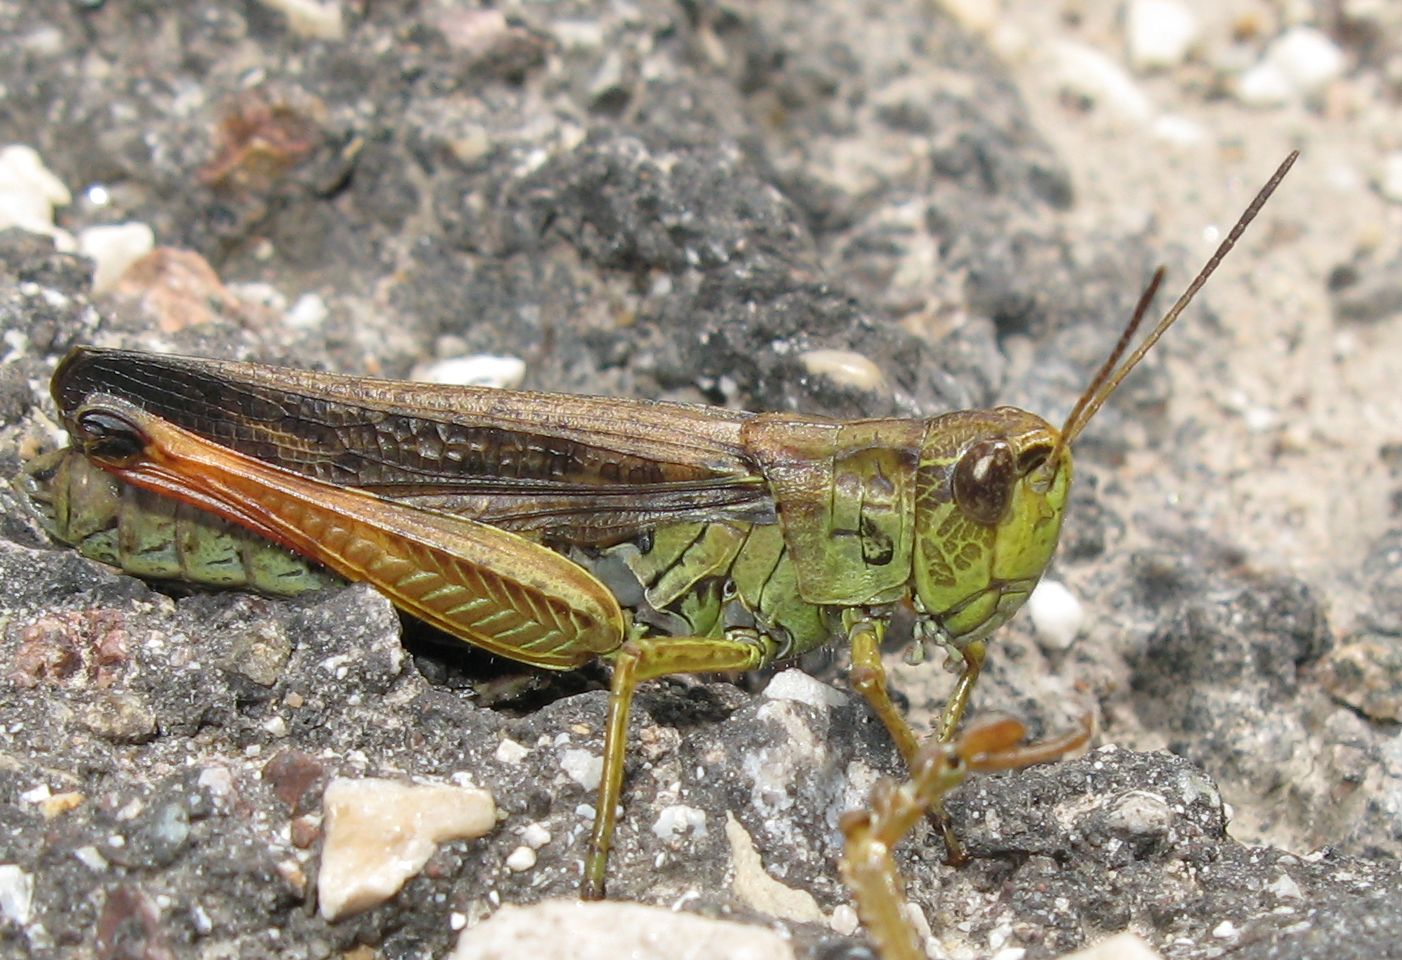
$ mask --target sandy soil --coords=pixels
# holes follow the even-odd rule
[[[1200,27],[1199,40],[1180,67],[1138,76],[1127,66],[1125,5],[1117,0],[1009,0],[992,9],[985,35],[1014,71],[1036,123],[1071,169],[1078,201],[1067,215],[1086,224],[1142,229],[1161,239],[1167,263],[1203,260],[1273,167],[1293,148],[1302,158],[1255,228],[1211,282],[1207,293],[1227,335],[1200,364],[1182,356],[1172,366],[1176,384],[1172,414],[1190,448],[1166,463],[1200,463],[1216,482],[1202,486],[1177,471],[1157,478],[1162,497],[1171,502],[1193,497],[1203,525],[1220,528],[1230,516],[1242,545],[1263,567],[1289,570],[1329,590],[1331,619],[1342,634],[1354,624],[1357,600],[1351,574],[1376,535],[1389,524],[1394,486],[1379,449],[1402,440],[1402,393],[1394,386],[1402,367],[1402,321],[1395,315],[1368,324],[1337,319],[1326,287],[1331,270],[1361,254],[1382,263],[1398,255],[1402,205],[1384,198],[1377,187],[1387,154],[1402,145],[1402,118],[1382,65],[1344,45],[1345,71],[1320,96],[1277,107],[1249,107],[1234,95],[1224,71],[1256,58],[1279,31],[1298,24],[1340,35],[1336,8],[1386,6],[1232,0],[1189,0]],[[1150,116],[1133,119],[1110,105],[1087,109],[1081,98],[1068,94],[1067,48],[1082,44],[1123,66],[1152,106]],[[1202,134],[1188,145],[1155,134],[1166,118],[1185,119]],[[1173,293],[1188,281],[1180,269],[1164,285]],[[1225,376],[1212,373],[1217,358],[1226,364]]]

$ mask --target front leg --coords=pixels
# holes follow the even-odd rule
[[[613,837],[622,788],[630,706],[638,683],[667,675],[752,670],[771,662],[779,648],[766,636],[748,630],[735,630],[723,638],[701,637],[632,637],[611,657],[613,669],[603,751],[603,765],[592,834],[580,894],[585,901],[604,898],[607,860]]]
[[[867,702],[882,722],[909,767],[913,763],[918,747],[917,739],[905,717],[890,699],[880,648],[887,626],[886,620],[872,618],[853,611],[845,611],[843,617],[844,625],[851,648],[852,666],[849,676],[850,684]]]

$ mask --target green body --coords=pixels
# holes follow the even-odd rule
[[[344,582],[341,578],[288,550],[208,512],[125,483],[97,467],[75,449],[64,448],[28,462],[13,484],[31,513],[53,539],[73,547],[84,556],[147,579],[177,581],[203,586],[252,590],[269,596],[292,597]]]
[[[1013,450],[1027,450],[1047,441],[1048,424],[1025,412],[1002,407],[991,411],[963,411],[924,421],[898,420],[831,422],[761,415],[746,424],[746,442],[775,501],[775,521],[764,524],[731,520],[663,525],[635,541],[601,551],[572,551],[571,557],[600,575],[634,609],[636,618],[668,634],[716,637],[737,629],[752,629],[769,638],[779,657],[800,655],[827,644],[843,632],[842,613],[856,609],[878,617],[906,598],[915,600],[920,644],[932,640],[955,654],[988,636],[1014,614],[1031,592],[1055,547],[1071,475],[1069,457],[1040,490],[1027,474],[1008,478],[1007,506],[994,522],[968,515],[953,492],[953,474],[971,444],[992,436],[1008,438]],[[634,582],[622,584],[612,568],[620,559]]]

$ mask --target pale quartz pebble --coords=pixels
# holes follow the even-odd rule
[[[261,0],[264,6],[281,13],[287,18],[289,29],[296,35],[310,39],[339,40],[344,36],[344,26],[341,3],[337,0]]]
[[[523,845],[516,848],[507,858],[505,862],[506,867],[514,872],[523,872],[532,868],[537,862],[536,852],[528,846]]]
[[[1183,63],[1198,36],[1199,28],[1198,20],[1192,10],[1180,0],[1131,0],[1126,17],[1126,41],[1130,63],[1136,70],[1145,71],[1171,68]]]
[[[1084,97],[1122,120],[1145,124],[1151,120],[1155,112],[1153,104],[1128,72],[1112,59],[1090,46],[1078,42],[1060,41],[1050,47],[1056,82],[1061,89],[1074,95]]]
[[[12,144],[0,149],[0,230],[16,227],[27,231],[52,237],[58,250],[72,251],[76,246],[70,234],[55,227],[53,213],[55,207],[68,205],[71,201],[71,193],[58,177],[46,168],[38,153],[26,144]]]
[[[1114,935],[1091,946],[1070,954],[1063,954],[1058,960],[1161,960],[1160,954],[1141,938],[1133,933],[1126,932]]]
[[[522,360],[509,356],[474,355],[441,360],[416,368],[411,377],[416,381],[451,385],[482,386],[509,389],[520,386],[525,374],[525,365]]]
[[[764,691],[764,696],[777,700],[787,700],[805,703],[821,709],[829,709],[843,706],[848,698],[843,693],[798,669],[788,669],[778,674],[770,680]]]
[[[665,842],[674,841],[684,835],[702,838],[707,835],[706,815],[703,810],[684,804],[672,804],[660,810],[652,829],[653,834]]]
[[[1315,95],[1343,73],[1345,63],[1344,54],[1335,42],[1320,30],[1298,25],[1288,30],[1272,43],[1266,54],[1266,61],[1276,66],[1290,81],[1301,96]]]
[[[603,759],[583,749],[572,748],[564,751],[561,757],[561,767],[570,779],[587,790],[593,790],[597,788],[601,779]]]
[[[1040,645],[1049,650],[1065,650],[1071,646],[1079,634],[1084,622],[1084,608],[1074,594],[1061,582],[1043,578],[1027,601],[1028,612],[1038,636]]]
[[[495,806],[490,792],[445,785],[427,785],[372,778],[333,778],[323,794],[324,844],[317,884],[320,914],[329,921],[373,907],[394,895],[406,880],[417,873],[442,842],[480,837],[495,825]]]
[[[1245,72],[1237,84],[1236,97],[1246,105],[1262,107],[1276,106],[1317,95],[1330,83],[1342,74],[1345,64],[1344,55],[1338,46],[1326,35],[1312,28],[1300,26],[1292,28],[1273,41],[1260,62]]]
[[[792,948],[773,930],[640,904],[606,901],[548,900],[525,907],[505,905],[488,919],[462,932],[451,960],[501,960],[508,957],[529,957],[533,960],[662,960],[795,960]]]
[[[21,926],[28,923],[31,919],[34,884],[33,876],[15,864],[0,864],[0,914],[13,923]]]
[[[886,386],[885,376],[880,367],[867,357],[854,351],[833,349],[815,349],[803,352],[799,358],[808,374],[823,377],[840,386],[871,392],[883,390]]]
[[[78,236],[78,251],[96,262],[93,286],[94,293],[102,293],[111,289],[130,266],[155,248],[155,236],[150,226],[144,223],[133,221],[120,224],[93,226],[82,230]]]

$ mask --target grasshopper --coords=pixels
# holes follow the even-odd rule
[[[698,405],[367,380],[251,364],[79,347],[54,372],[52,392],[77,451],[129,484],[207,511],[384,592],[401,609],[485,650],[537,667],[564,671],[601,657],[612,665],[602,776],[580,894],[601,898],[622,786],[628,714],[637,684],[666,675],[754,669],[845,638],[852,651],[852,680],[911,764],[918,739],[889,696],[879,651],[894,609],[908,601],[916,614],[911,660],[941,647],[961,671],[935,731],[938,742],[952,741],[983,665],[987,639],[1025,602],[1053,555],[1072,476],[1071,445],[1122,380],[1177,319],[1281,181],[1297,156],[1288,156],[1189,286],[1140,345],[1129,348],[1164,272],[1158,271],[1113,350],[1058,430],[1041,417],[1012,407],[952,412],[930,418],[841,421],[784,413],[750,413]]]

